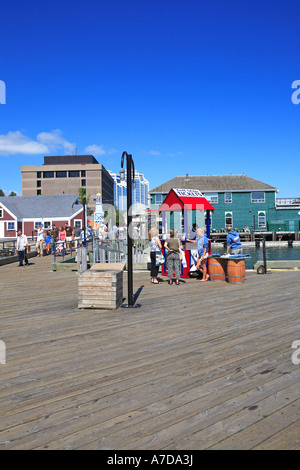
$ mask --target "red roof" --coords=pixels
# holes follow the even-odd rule
[[[204,210],[211,210],[214,214],[214,208],[201,193],[200,191],[196,190],[186,190],[174,189],[172,188],[166,197],[163,203],[159,208],[159,212],[165,211],[169,211],[180,210],[184,209],[189,211],[195,209],[203,211]]]

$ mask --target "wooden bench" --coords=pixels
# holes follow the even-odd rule
[[[78,309],[115,309],[119,308],[123,301],[123,278],[124,264],[120,263],[100,263],[92,266],[92,268],[78,275]]]

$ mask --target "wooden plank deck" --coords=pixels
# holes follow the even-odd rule
[[[51,272],[51,258],[33,259],[28,267],[18,268],[16,264],[0,267],[0,339],[6,343],[6,365],[0,365],[0,449],[115,449],[148,450],[247,449],[300,449],[300,393],[299,389],[300,367],[292,363],[292,342],[300,339],[300,272],[281,272],[260,276],[255,273],[247,273],[246,283],[237,285],[211,282],[202,283],[194,279],[182,281],[180,286],[168,286],[165,277],[160,285],[151,285],[148,273],[134,273],[134,290],[140,292],[137,302],[141,307],[134,309],[120,308],[116,311],[77,310],[77,273]],[[124,295],[128,291],[124,282]]]

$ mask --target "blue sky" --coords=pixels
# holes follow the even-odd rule
[[[0,3],[0,79],[6,84],[6,104],[0,104],[0,188],[6,191],[14,190],[21,194],[21,165],[42,165],[44,155],[56,155],[68,153],[92,153],[108,169],[118,172],[123,150],[132,153],[137,171],[144,173],[152,188],[177,175],[226,174],[245,174],[279,188],[279,197],[300,197],[299,173],[300,139],[300,106],[292,103],[292,83],[300,79],[299,0],[272,1],[268,0],[228,0],[211,2],[199,0],[88,0],[84,2],[75,0],[14,0]]]

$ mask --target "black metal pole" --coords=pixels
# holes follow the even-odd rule
[[[127,235],[128,257],[128,305],[131,306],[133,305],[133,265],[132,261],[133,255],[133,246],[131,234],[132,218],[132,155],[127,155]]]
[[[124,160],[124,156],[126,156],[127,178],[127,260],[128,282],[128,304],[124,307],[135,307],[134,303],[133,288],[133,244],[131,235],[132,227],[132,191],[133,187],[132,182],[134,178],[135,174],[134,163],[131,155],[126,152],[123,152],[121,162],[121,168],[123,171]]]
[[[86,204],[84,199],[83,204],[83,221],[84,237],[84,247],[86,247]]]
[[[266,251],[266,239],[264,235],[263,238],[263,254],[264,268],[264,272],[267,273],[267,268]]]

